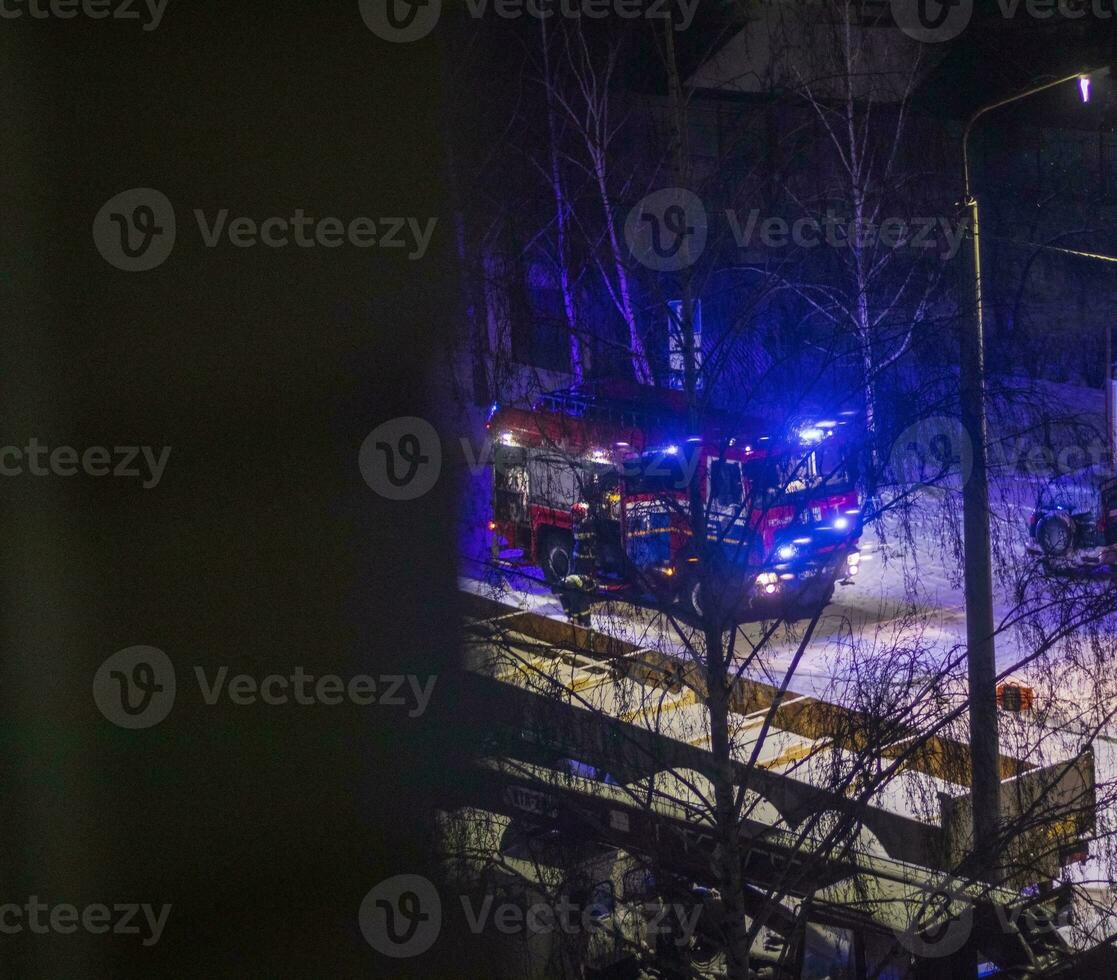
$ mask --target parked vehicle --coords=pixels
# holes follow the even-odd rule
[[[802,421],[781,428],[759,420],[709,412],[699,423],[699,434],[687,434],[685,405],[677,392],[616,385],[551,393],[527,408],[494,408],[488,424],[494,439],[492,549],[496,561],[541,567],[544,578],[557,590],[572,572],[576,531],[590,513],[595,534],[596,589],[601,592],[623,592],[658,603],[679,602],[701,615],[714,597],[703,595],[713,579],[734,608],[806,611],[828,603],[838,579],[849,581],[858,570],[861,511],[849,464],[848,418]],[[714,550],[695,547],[691,513],[691,494],[696,491],[705,513],[707,538]],[[713,576],[700,567],[702,560],[716,562]]]
[[[1109,467],[1096,465],[1063,475],[1051,481],[1041,489],[1029,521],[1030,552],[1041,558],[1047,571],[1085,571],[1106,568],[1117,571],[1117,481]]]

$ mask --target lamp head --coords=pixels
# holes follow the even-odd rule
[[[1081,98],[1083,103],[1090,103],[1094,84],[1099,81],[1110,76],[1111,72],[1111,67],[1107,66],[1095,71],[1081,74],[1078,78],[1078,82]]]

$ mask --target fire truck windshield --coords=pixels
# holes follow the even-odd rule
[[[726,508],[739,506],[744,501],[744,489],[741,462],[721,459],[710,459],[710,490],[711,502],[720,507]]]
[[[809,451],[783,454],[747,461],[744,465],[752,494],[759,499],[780,495],[798,493],[823,487],[836,490],[848,488],[851,482],[847,464],[838,445],[826,444]]]
[[[642,495],[666,493],[675,494],[687,490],[692,469],[686,457],[677,451],[666,450],[658,452],[650,452],[624,461],[622,468],[626,482],[627,494],[632,495]]]

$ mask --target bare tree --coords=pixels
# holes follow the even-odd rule
[[[655,384],[644,339],[638,326],[627,261],[617,217],[619,196],[615,187],[614,146],[624,122],[614,116],[614,76],[621,53],[621,42],[611,37],[605,40],[602,50],[598,50],[587,38],[579,20],[559,27],[565,85],[559,85],[551,78],[545,79],[548,105],[560,106],[577,144],[567,151],[567,160],[587,177],[596,195],[598,216],[582,215],[578,219],[603,286],[626,328],[634,376],[640,384]]]
[[[575,279],[571,273],[568,240],[570,235],[571,213],[572,209],[561,167],[560,124],[557,118],[556,93],[559,83],[552,69],[551,45],[547,33],[547,19],[540,18],[540,46],[542,65],[542,83],[545,93],[547,125],[549,169],[547,173],[555,203],[556,256],[563,307],[570,341],[570,357],[574,382],[581,383],[585,377],[586,356],[580,334],[575,293]]]
[[[862,911],[887,941],[890,921],[900,934],[875,952],[879,972],[894,961],[908,971],[914,954],[925,959],[934,927],[973,909],[1020,911],[1022,897],[982,881],[967,832],[966,691],[959,681],[964,652],[935,620],[931,570],[917,565],[936,541],[957,547],[957,472],[953,456],[917,486],[902,483],[874,458],[871,485],[891,478],[877,533],[909,551],[915,569],[904,568],[902,593],[840,613],[782,609],[756,621],[742,613],[724,579],[734,549],[748,549],[747,534],[734,546],[730,532],[770,509],[772,500],[751,493],[727,516],[694,479],[659,504],[686,518],[703,603],[687,612],[644,581],[640,599],[601,606],[595,630],[537,625],[541,635],[526,634],[527,615],[502,607],[470,633],[476,669],[579,712],[559,716],[568,731],[552,732],[554,746],[590,745],[592,732],[611,732],[620,746],[615,773],[603,752],[591,761],[562,756],[501,762],[500,777],[528,790],[521,807],[526,823],[555,830],[549,803],[566,787],[578,797],[609,798],[655,828],[640,859],[654,867],[678,817],[709,844],[709,880],[718,893],[718,966],[691,955],[671,964],[685,975],[753,976],[756,944],[774,926],[788,940],[764,966],[782,970],[819,912]],[[872,436],[888,432],[879,404],[878,382],[914,357],[920,328],[942,317],[942,264],[912,261],[884,243],[865,244],[916,181],[907,116],[913,78],[874,79],[853,4],[837,4],[837,17],[817,29],[837,38],[837,61],[785,73],[785,98],[815,120],[821,134],[804,174],[779,173],[773,181],[800,215],[816,215],[835,198],[850,204],[850,243],[811,262],[774,259],[729,270],[758,284],[755,291],[799,301],[814,344],[810,371],[778,403],[795,407],[825,378],[832,395],[827,408],[861,400]],[[628,183],[615,190],[618,124],[612,122],[619,44],[594,47],[579,25],[561,30],[562,78],[547,68],[546,98],[576,137],[563,159],[578,162],[602,222],[596,234],[573,196],[551,186],[557,206],[578,227],[610,299],[629,331],[637,380],[652,379],[637,320],[639,294],[680,332],[687,423],[696,432],[731,356],[697,360],[695,306],[720,270],[717,246],[682,267],[667,285],[626,264],[615,215]],[[999,855],[1015,888],[1049,887],[1077,844],[1105,847],[1111,830],[1096,817],[1112,803],[1114,774],[1085,763],[1082,748],[1113,729],[1111,696],[1095,690],[1071,715],[1077,742],[1054,737],[1060,723],[1054,700],[1020,718],[1002,763],[1013,788]],[[1016,651],[1003,679],[1028,670],[1062,697],[1071,678],[1082,684],[1112,658],[1113,594],[1088,583],[1051,581],[1008,543],[998,554],[998,570],[1012,586],[999,631]],[[691,145],[695,98],[669,28],[656,35],[667,95],[652,111],[667,137],[649,148],[641,190],[667,172],[677,187],[699,190],[729,180],[731,202],[772,176],[765,160],[745,176],[695,161]],[[909,876],[882,870],[899,851],[870,828],[888,823],[882,812],[924,824],[930,845]],[[943,410],[941,373],[912,392],[908,423]],[[830,657],[825,698],[801,691],[805,662],[818,671],[822,650]],[[985,921],[978,948],[1007,962],[1013,954]],[[776,499],[803,478],[805,456],[789,460]],[[771,801],[797,784],[808,803],[780,811]],[[718,339],[723,351],[749,339],[747,318]],[[1057,937],[1046,945],[1027,935],[1026,950],[1068,958]],[[1113,873],[1102,861],[1091,868],[1099,896],[1112,885]],[[634,957],[662,966],[663,954],[635,943]],[[893,96],[884,110],[872,86],[886,83]],[[928,912],[927,899],[945,888],[947,905]],[[582,970],[589,954],[583,948],[563,969]],[[553,859],[567,870],[585,863],[568,854]],[[851,354],[857,368],[852,384],[842,371]],[[806,194],[810,178],[822,183],[821,193]],[[1101,897],[1098,921],[1111,914]],[[640,569],[625,570],[640,585]]]

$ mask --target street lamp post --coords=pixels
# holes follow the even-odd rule
[[[981,107],[968,119],[962,137],[964,202],[969,211],[974,279],[974,328],[961,331],[960,402],[963,428],[972,442],[972,471],[963,484],[964,566],[972,780],[973,840],[975,855],[989,863],[984,870],[991,879],[997,877],[995,860],[1000,821],[1000,761],[996,695],[996,667],[990,546],[982,284],[978,201],[972,192],[968,142],[975,123],[991,111],[1071,81],[1079,81],[1083,99],[1088,101],[1090,72],[1077,72]]]

